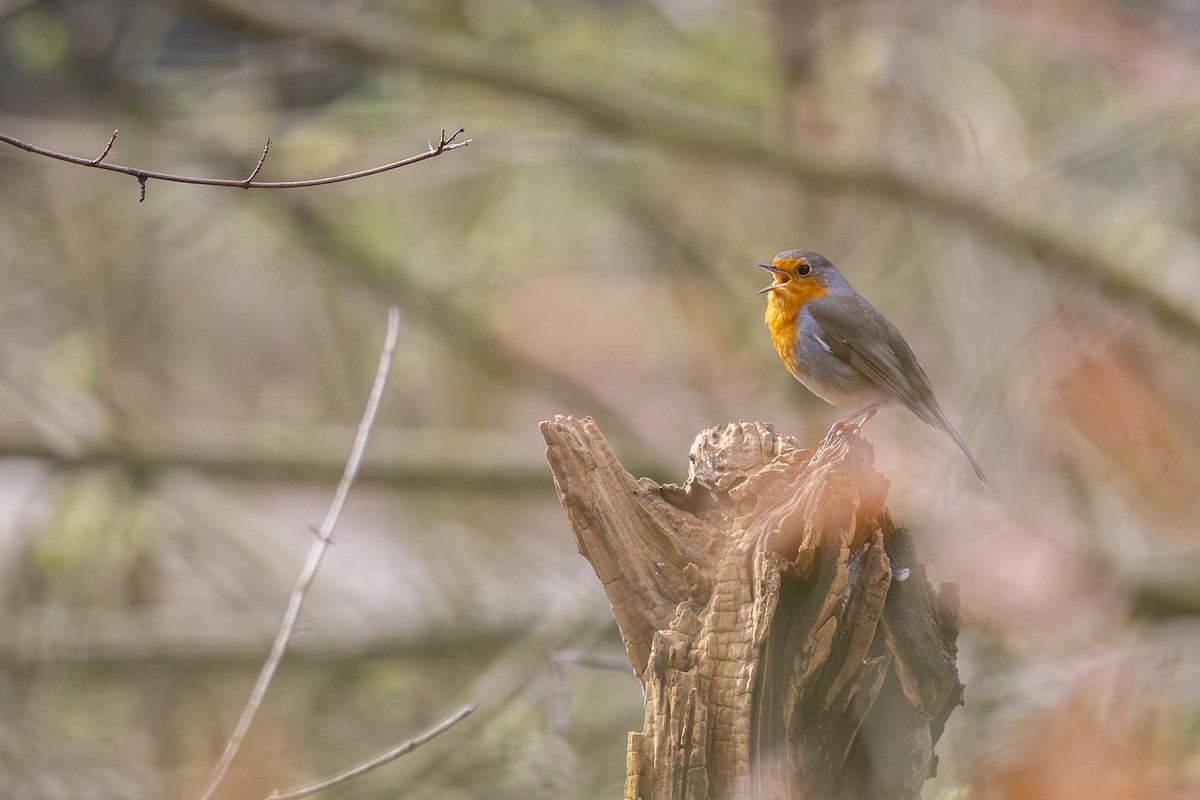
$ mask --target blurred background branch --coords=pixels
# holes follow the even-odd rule
[[[515,58],[503,50],[445,36],[411,36],[392,25],[368,22],[352,16],[331,21],[320,8],[271,0],[250,5],[220,0],[184,0],[184,5],[226,22],[247,26],[268,37],[299,37],[356,57],[387,64],[414,66],[442,77],[482,83],[492,89],[549,103],[601,130],[793,177],[808,190],[860,192],[903,203],[957,221],[1033,258],[1071,280],[1092,285],[1120,305],[1132,301],[1147,308],[1165,326],[1200,343],[1200,313],[1195,306],[1180,305],[1153,283],[1142,282],[1124,261],[1109,257],[1063,223],[1048,225],[1045,217],[1031,218],[984,193],[985,187],[946,180],[951,176],[924,170],[909,172],[858,154],[848,156],[806,136],[789,144],[769,139],[766,108],[747,121],[745,108],[673,102],[639,88],[588,79],[559,64],[535,64],[527,57]]]

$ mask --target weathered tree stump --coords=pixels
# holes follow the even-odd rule
[[[894,524],[884,504],[888,482],[874,470],[872,446],[854,434],[837,435],[813,452],[761,423],[742,422],[704,431],[692,447],[688,480],[683,487],[634,479],[619,463],[593,421],[560,416],[541,425],[558,493],[581,554],[592,564],[608,595],[634,671],[642,682],[645,698],[644,730],[628,734],[626,799],[798,798],[819,800],[917,798],[937,763],[932,749],[963,693],[956,669],[958,597],[955,583],[931,588],[907,530]]]

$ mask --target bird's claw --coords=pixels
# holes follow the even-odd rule
[[[843,419],[838,421],[833,424],[821,442],[820,447],[824,448],[830,446],[838,434],[851,433],[857,434],[861,426],[856,421]]]
[[[861,432],[876,414],[880,405],[878,403],[867,407],[851,415],[837,420],[832,426],[821,443],[822,447],[830,445],[837,434],[848,432],[861,436]]]

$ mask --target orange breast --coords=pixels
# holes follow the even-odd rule
[[[786,366],[793,374],[799,376],[802,371],[796,351],[796,339],[798,331],[798,316],[805,303],[826,293],[826,288],[814,280],[794,279],[769,292],[765,320],[776,350]]]

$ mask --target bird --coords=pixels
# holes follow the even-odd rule
[[[813,393],[834,405],[860,409],[834,423],[826,439],[843,429],[861,430],[882,406],[898,401],[929,426],[944,432],[958,445],[984,487],[988,486],[984,472],[937,402],[926,372],[899,330],[851,285],[827,258],[811,250],[797,249],[781,252],[768,264],[756,265],[772,273],[773,282],[758,292],[768,294],[765,318],[775,349],[791,374]]]

